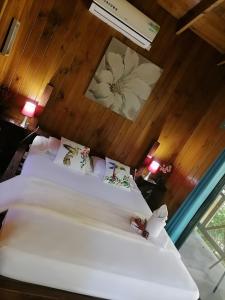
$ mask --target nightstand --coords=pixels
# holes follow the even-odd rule
[[[147,181],[141,176],[136,179],[136,183],[143,196],[146,201],[148,205],[152,211],[158,208],[162,205],[165,204],[164,200],[163,200],[165,192],[166,192],[166,188],[164,184],[159,182],[155,182],[154,180]]]
[[[9,120],[1,119],[0,120],[0,177],[1,177],[11,160],[22,139],[24,139],[27,135],[31,133],[33,131],[30,129],[24,128],[16,124]]]

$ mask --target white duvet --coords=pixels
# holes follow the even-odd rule
[[[88,196],[52,182],[34,177],[19,176],[0,184],[0,210],[9,209],[3,228],[0,241],[0,274],[11,278],[108,299],[122,300],[131,299],[143,300],[147,299],[158,300],[181,300],[198,300],[198,291],[196,286],[177,253],[170,243],[165,247],[162,246],[163,236],[166,237],[165,232],[160,241],[147,241],[130,231],[129,222],[130,216],[136,214],[147,218],[151,211],[141,208],[140,210],[131,208],[98,198]]]
[[[34,209],[42,208],[49,213],[56,212],[63,217],[75,219],[85,224],[89,224],[92,226],[98,226],[109,230],[109,231],[124,235],[125,233],[132,238],[143,240],[143,238],[131,232],[129,219],[130,220],[131,216],[139,216],[147,219],[151,214],[150,210],[143,210],[140,205],[140,210],[128,209],[121,205],[100,199],[93,196],[91,197],[62,186],[60,186],[52,182],[34,177],[18,176],[0,184],[1,199],[0,204],[0,211],[4,211],[16,204],[21,206],[22,205],[30,206]]]

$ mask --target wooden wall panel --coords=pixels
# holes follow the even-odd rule
[[[202,154],[205,150],[208,158],[195,167],[195,176],[198,180],[209,164],[216,157],[223,146],[223,142],[206,150],[204,144],[213,136],[220,140],[222,134],[216,126],[211,131],[210,122],[205,119],[215,121],[214,113],[220,115],[222,108],[218,96],[224,81],[224,68],[215,66],[219,59],[217,51],[201,40],[191,32],[187,32],[180,36],[176,36],[176,20],[161,8],[155,0],[147,1],[135,0],[129,1],[160,24],[161,28],[150,52],[143,50],[88,12],[89,0],[67,0],[66,5],[64,0],[14,0],[9,1],[0,24],[0,40],[7,29],[9,20],[13,17],[19,18],[21,25],[17,39],[12,51],[8,57],[0,56],[0,83],[7,85],[18,94],[38,100],[49,81],[55,87],[48,103],[39,121],[42,128],[57,136],[64,136],[89,146],[96,151],[135,167],[143,158],[151,143],[155,139],[159,139],[161,144],[157,152],[157,158],[174,162],[175,166],[174,174],[168,182],[167,202],[172,212],[179,205],[187,192],[193,188],[193,184],[187,184],[187,180],[193,173],[189,163],[194,159],[189,153],[197,134],[199,142],[195,155],[203,158]],[[99,104],[84,97],[88,85],[113,35],[164,69],[163,73],[155,89],[135,122],[125,119]],[[179,189],[179,182],[183,182],[185,189]],[[16,117],[23,118],[17,111]]]
[[[171,177],[168,182],[168,191],[166,197],[166,202],[168,203],[170,214],[176,211],[176,210],[191,190],[194,188],[208,168],[223,149],[225,149],[225,129],[221,127],[221,126],[225,119],[225,85],[219,89],[218,93],[212,102],[208,107],[200,121],[190,136],[177,156],[174,162],[175,169]]]
[[[190,27],[190,29],[207,42],[214,47],[221,53],[225,53],[225,33],[224,35],[225,29],[225,1],[222,0],[222,3],[216,4],[214,3],[215,7],[211,10],[203,13],[199,19],[196,19]],[[182,0],[178,1],[170,0],[158,0],[158,3],[167,11],[172,15],[178,19],[180,19],[185,15],[193,8],[197,7],[196,5],[203,1],[208,2],[205,0]],[[214,1],[207,1],[212,2]]]
[[[215,8],[210,12],[206,14],[194,23],[191,29],[202,38],[217,49],[219,51],[222,53],[225,53],[225,0],[222,4]]]
[[[198,4],[201,0],[181,0],[177,1],[171,0],[158,0],[159,5],[160,5],[166,10],[170,12],[174,17],[179,19],[180,18],[184,16],[188,11]]]
[[[13,17],[17,19],[22,20],[24,17],[24,9],[26,0],[17,0],[13,1],[8,1],[4,11],[0,20],[0,47],[2,48],[5,37],[8,29]],[[15,52],[16,54],[16,49],[21,49],[21,45],[20,47],[19,42],[21,40],[23,32],[28,30],[24,28],[23,24],[21,24],[20,29],[17,35],[15,42],[11,51],[11,55],[9,56],[4,56],[0,54],[0,66],[1,70],[0,75],[0,81],[2,82],[4,78],[11,61],[14,57]],[[24,30],[21,29],[23,28]]]

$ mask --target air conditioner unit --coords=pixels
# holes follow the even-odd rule
[[[112,27],[143,48],[149,50],[154,39],[158,32],[159,32],[160,26],[133,6],[128,1],[124,0],[93,0],[89,10],[100,19]]]

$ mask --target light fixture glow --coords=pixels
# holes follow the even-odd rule
[[[149,164],[148,168],[149,172],[152,172],[150,173],[155,174],[158,170],[160,166],[159,162],[158,162],[154,160]]]
[[[29,116],[30,118],[34,117],[35,112],[37,105],[37,103],[36,102],[32,100],[27,100],[29,101],[26,101],[22,110],[21,113],[25,116],[21,124],[19,125],[22,127],[27,128],[28,126],[28,120]]]
[[[26,102],[21,112],[24,116],[31,117],[33,117],[36,109],[36,105],[35,102],[27,101]]]

